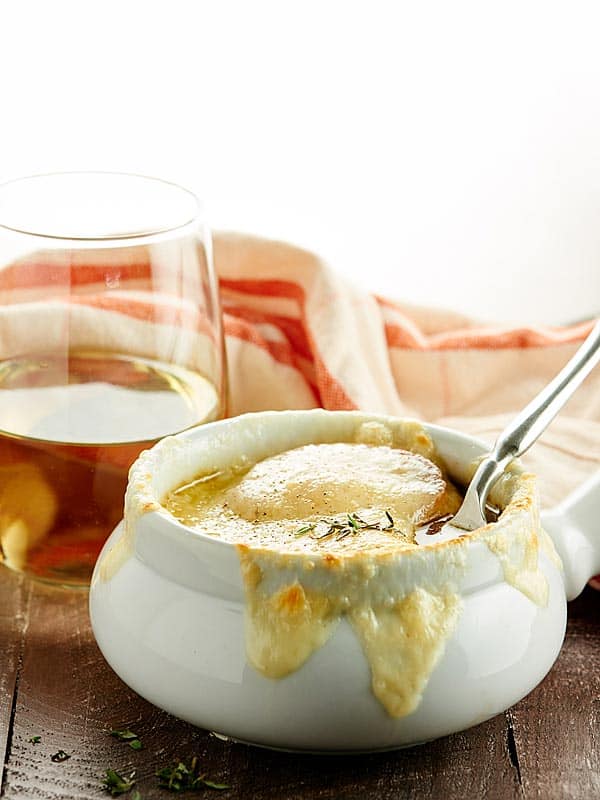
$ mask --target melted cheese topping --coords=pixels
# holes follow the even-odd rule
[[[523,475],[519,476],[507,471],[496,488],[502,506],[510,502],[513,510],[521,510],[529,523],[516,526],[508,519],[500,518],[497,524],[488,527],[486,534],[482,539],[488,547],[497,557],[502,567],[505,581],[522,593],[538,606],[545,607],[548,602],[549,590],[548,581],[539,567],[539,554],[542,550],[560,571],[562,564],[552,541],[541,528],[537,504],[531,501],[535,494],[532,476]],[[516,478],[520,485],[515,486]]]
[[[441,655],[446,641],[455,628],[460,609],[460,601],[456,594],[435,595],[419,588],[389,607],[379,609],[359,608],[350,612],[350,619],[358,635],[371,668],[373,692],[392,717],[404,717],[417,708],[428,678]]]
[[[300,583],[296,582],[266,597],[260,592],[247,591],[247,612],[245,618],[246,649],[249,662],[262,674],[271,678],[282,678],[295,671],[318,649],[328,640],[338,623],[340,618],[338,603],[321,592],[308,591]]]

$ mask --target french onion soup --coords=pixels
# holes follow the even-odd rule
[[[418,422],[400,421],[393,424],[366,422],[357,427],[351,440],[308,444],[271,455],[254,464],[241,459],[226,469],[203,474],[170,492],[161,504],[182,523],[207,536],[218,538],[235,546],[239,555],[245,591],[245,631],[247,659],[263,676],[279,680],[291,674],[326,643],[343,619],[350,624],[359,640],[370,669],[372,692],[391,717],[404,717],[416,709],[427,682],[460,616],[461,596],[453,581],[412,579],[410,569],[403,572],[409,577],[399,582],[389,579],[390,567],[405,559],[414,559],[416,576],[425,550],[415,539],[416,528],[457,511],[463,498],[448,477],[429,434]],[[513,584],[536,585],[538,530],[525,530],[518,554],[504,539],[501,526],[488,525],[488,544],[498,556]],[[533,490],[527,476],[513,475],[498,492],[501,508],[515,500],[529,503]],[[453,570],[460,569],[466,538],[441,545]],[[543,586],[533,601],[543,603]]]

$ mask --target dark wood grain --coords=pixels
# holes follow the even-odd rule
[[[559,661],[542,685],[512,710],[469,731],[416,748],[389,753],[358,756],[312,756],[272,752],[219,740],[152,707],[123,685],[101,657],[89,629],[86,593],[51,589],[0,574],[0,665],[0,710],[3,740],[8,746],[2,793],[7,798],[108,798],[100,784],[106,767],[126,773],[136,770],[136,786],[145,800],[170,796],[157,787],[155,770],[176,760],[199,756],[209,776],[232,786],[220,794],[206,789],[206,796],[243,799],[368,798],[420,798],[509,800],[513,798],[590,798],[600,795],[598,764],[598,719],[600,688],[598,619],[600,596],[587,591],[572,607],[568,636]],[[130,726],[142,739],[145,749],[136,751],[110,737],[109,729]],[[72,756],[62,764],[52,763],[50,756],[61,748]],[[39,745],[29,741],[35,735],[42,736]]]
[[[12,734],[12,721],[20,671],[24,631],[26,619],[27,591],[25,582],[20,576],[8,574],[5,580],[0,580],[0,755],[5,765]]]
[[[584,800],[600,797],[600,594],[588,590],[570,606],[567,636],[558,661],[543,683],[511,711],[524,792],[526,798]]]

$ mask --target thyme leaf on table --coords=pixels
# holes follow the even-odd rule
[[[110,735],[119,740],[128,743],[131,748],[135,750],[139,750],[143,749],[143,745],[139,736],[134,732],[128,729],[124,729],[122,730],[111,730]]]
[[[115,770],[110,768],[106,769],[105,776],[102,783],[104,787],[111,795],[116,796],[130,791],[135,783],[134,777],[135,773],[133,771],[128,777],[124,777]]]
[[[199,771],[198,759],[193,757],[190,764],[188,765],[180,761],[177,763],[163,768],[157,771],[156,774],[159,780],[159,787],[173,792],[177,792],[200,789],[204,787],[219,790],[229,789],[229,785],[224,783],[218,783],[207,778],[206,774]]]

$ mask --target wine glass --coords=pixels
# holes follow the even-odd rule
[[[5,565],[49,582],[87,586],[95,560],[108,534],[121,518],[128,468],[139,453],[164,436],[225,415],[226,373],[221,316],[209,234],[198,200],[190,192],[174,184],[149,177],[117,173],[75,172],[32,176],[0,185],[0,561]]]

